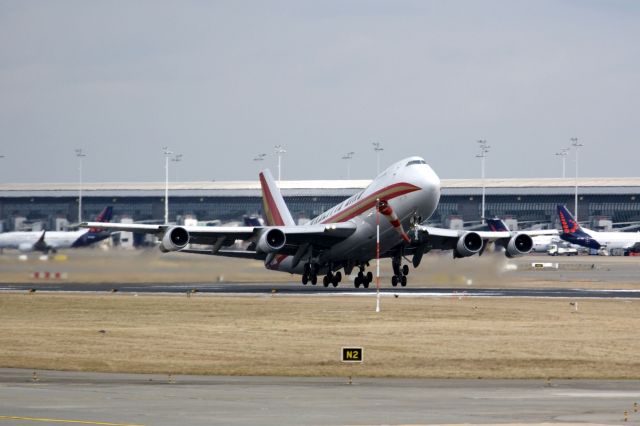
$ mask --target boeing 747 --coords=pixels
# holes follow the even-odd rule
[[[380,220],[380,257],[391,258],[394,273],[390,281],[393,286],[406,286],[410,267],[402,261],[409,256],[414,267],[418,267],[424,254],[432,250],[450,250],[457,259],[481,253],[488,242],[504,247],[506,256],[511,257],[527,254],[533,246],[531,236],[524,234],[513,234],[507,231],[479,231],[453,230],[422,226],[422,222],[433,214],[440,199],[440,179],[422,157],[410,157],[395,163],[378,175],[367,187],[302,226],[296,225],[270,172],[266,170],[259,175],[263,196],[263,213],[266,225],[262,226],[219,227],[136,224],[115,224],[85,223],[80,226],[152,234],[159,236],[161,251],[237,257],[263,260],[267,269],[301,275],[302,284],[316,284],[320,275],[324,286],[337,286],[342,280],[342,271],[347,275],[358,269],[354,282],[355,287],[368,287],[373,280],[372,272],[366,270],[371,260],[376,258],[376,226]],[[243,240],[249,243],[245,250],[230,249],[236,240]]]

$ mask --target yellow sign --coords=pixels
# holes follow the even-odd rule
[[[342,347],[342,362],[356,362],[360,363],[363,362],[363,347]]]

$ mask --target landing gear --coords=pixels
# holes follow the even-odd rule
[[[342,274],[339,271],[334,274],[330,271],[329,272],[323,279],[323,285],[328,288],[329,284],[333,285],[333,287],[337,287],[342,278]]]
[[[359,288],[361,284],[364,288],[368,288],[370,284],[373,280],[373,275],[371,271],[370,271],[365,274],[364,271],[364,266],[360,266],[360,270],[354,280],[354,287]]]
[[[392,260],[392,265],[394,273],[391,280],[391,284],[395,287],[399,284],[404,287],[407,285],[407,276],[409,273],[409,269],[408,265],[401,265],[401,258],[397,257]]]
[[[316,285],[317,283],[317,265],[308,263],[304,264],[304,269],[302,277],[302,284],[305,285],[310,281],[312,285]]]

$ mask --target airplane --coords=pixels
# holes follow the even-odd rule
[[[84,247],[105,239],[111,234],[98,228],[91,228],[89,229],[80,229],[76,231],[47,231],[9,232],[0,234],[0,250],[5,249],[16,249],[22,252],[28,252],[39,251],[45,253],[55,252],[60,249],[71,248]],[[111,221],[113,209],[111,205],[104,208],[100,214],[96,217],[96,223],[101,224]]]
[[[141,224],[110,224],[106,226],[94,222],[82,223],[82,227],[99,227],[111,230],[155,234],[160,240],[159,249],[163,252],[180,252],[263,260],[267,269],[301,275],[302,284],[317,284],[319,275],[323,275],[323,286],[337,286],[343,278],[341,268],[346,276],[358,268],[353,286],[367,288],[373,280],[372,271],[365,272],[369,262],[376,258],[376,224],[380,222],[380,240],[379,253],[381,258],[391,258],[393,267],[392,286],[406,286],[409,267],[402,263],[406,256],[412,256],[411,264],[417,268],[424,254],[432,250],[451,250],[455,259],[480,254],[489,242],[505,247],[505,255],[512,257],[529,253],[533,244],[530,235],[506,232],[453,230],[422,226],[423,218],[429,218],[437,208],[440,197],[440,179],[422,157],[409,157],[393,164],[381,173],[365,188],[303,225],[296,225],[269,170],[262,171],[259,175],[263,198],[263,214],[266,225],[227,227],[184,226]],[[245,250],[229,249],[236,240],[243,240],[249,243]],[[199,250],[191,245],[208,245]]]
[[[559,231],[555,229],[543,230],[530,230],[510,231],[505,222],[501,219],[497,218],[487,219],[487,225],[490,230],[495,231],[508,231],[516,233],[521,233],[529,235],[532,239],[533,245],[531,252],[546,252],[551,244],[559,241]]]
[[[575,220],[570,212],[562,205],[558,205],[557,210],[563,232],[560,234],[560,238],[565,241],[582,246],[597,250],[605,247],[607,250],[620,249],[636,252],[640,251],[640,233],[622,232],[600,232],[581,227]]]

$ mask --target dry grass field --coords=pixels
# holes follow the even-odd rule
[[[507,299],[386,297],[382,299],[382,313],[374,313],[375,299],[368,297],[291,297],[275,295],[258,297],[158,296],[121,294],[99,295],[15,294],[0,294],[0,367],[118,372],[149,372],[183,374],[332,376],[496,378],[640,378],[640,310],[637,301],[609,300],[580,300],[578,313],[565,299]],[[340,347],[352,345],[365,347],[365,362],[361,365],[342,365],[339,361]]]

